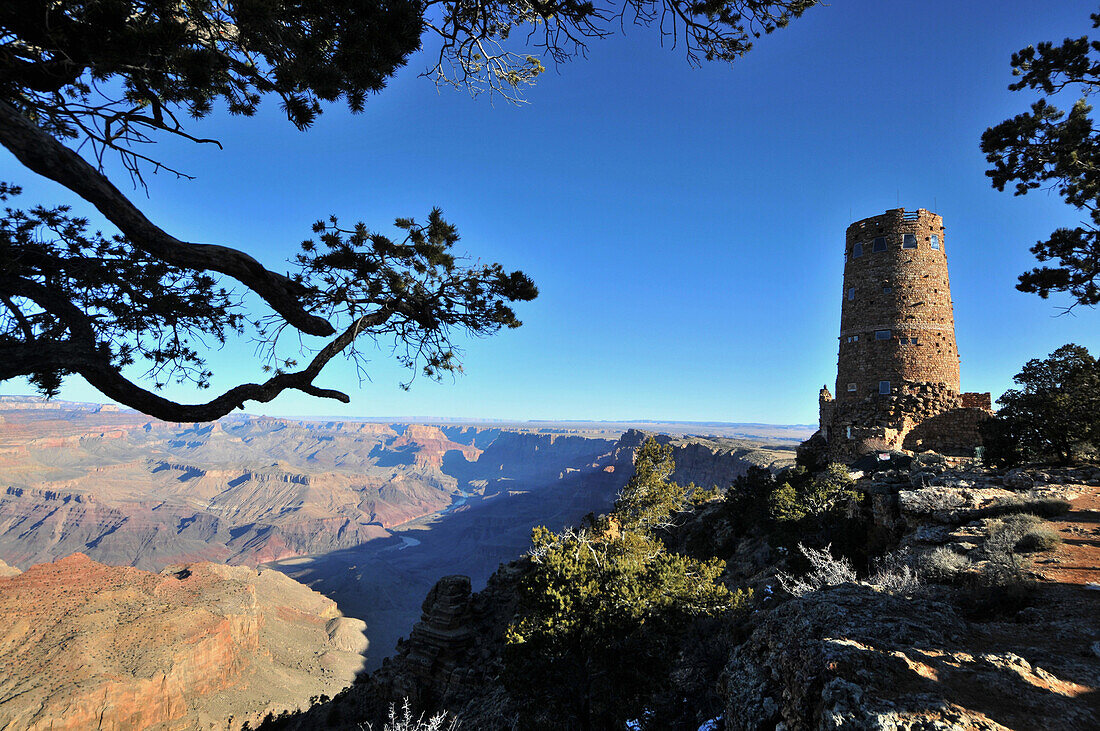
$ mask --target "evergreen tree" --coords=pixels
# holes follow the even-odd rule
[[[987,173],[997,191],[1013,184],[1015,195],[1024,195],[1035,189],[1053,189],[1086,220],[1081,226],[1056,229],[1047,240],[1037,242],[1031,249],[1040,262],[1056,262],[1030,270],[1019,277],[1017,289],[1047,298],[1052,292],[1067,292],[1072,298],[1071,308],[1077,304],[1092,305],[1100,304],[1100,137],[1086,96],[1100,88],[1100,42],[1085,37],[1065,39],[1060,46],[1048,41],[1021,50],[1012,55],[1011,66],[1019,80],[1008,87],[1012,90],[1034,89],[1045,94],[1026,111],[983,132],[980,147],[993,167]],[[1067,113],[1051,104],[1047,97],[1067,90],[1082,94]],[[1091,16],[1094,28],[1100,26],[1100,12]]]
[[[1066,463],[1095,455],[1100,447],[1100,363],[1082,346],[1068,344],[1059,348],[1044,359],[1031,359],[1013,379],[1021,388],[1008,390],[997,402],[1000,406],[995,418],[984,425],[983,430],[987,459],[993,463],[1007,465],[1021,462],[1050,460]]]
[[[675,467],[670,444],[661,445],[655,438],[649,438],[640,447],[635,458],[634,473],[627,485],[618,497],[614,507],[614,514],[624,527],[630,529],[650,529],[668,527],[674,514],[684,509],[688,501],[687,491],[669,479]]]
[[[389,340],[403,364],[436,378],[461,369],[451,334],[464,331],[481,336],[521,324],[509,303],[534,299],[537,289],[522,272],[506,272],[498,265],[466,266],[449,251],[459,236],[436,208],[421,222],[399,217],[395,239],[361,225],[344,228],[334,219],[319,221],[287,276],[230,246],[181,241],[149,220],[102,172],[105,156],[116,156],[139,184],[146,170],[174,170],[152,144],[166,137],[217,144],[194,131],[194,122],[221,105],[232,114],[252,116],[264,97],[276,97],[291,124],[306,130],[330,102],[342,101],[357,113],[423,43],[434,44],[432,76],[438,81],[513,97],[544,69],[540,58],[525,52],[527,43],[556,62],[584,53],[586,41],[610,35],[627,20],[651,24],[685,50],[690,60],[734,60],[749,50],[753,39],[798,17],[817,0],[639,0],[503,2],[488,0],[6,0],[0,3],[0,142],[27,170],[55,181],[97,208],[118,234],[94,235],[64,207],[9,210],[0,220],[0,380],[28,376],[46,396],[56,393],[64,376],[78,373],[102,393],[123,404],[170,421],[214,420],[249,401],[267,402],[288,389],[348,402],[346,393],[314,385],[322,367],[339,354],[358,359],[358,338]],[[206,387],[212,374],[205,366],[203,338],[216,345],[254,323],[272,375],[261,383],[244,383],[205,403],[185,406],[144,388],[143,379],[158,389],[170,379]],[[239,303],[254,293],[271,312],[250,324]],[[296,340],[299,334],[329,338],[318,350],[306,352]],[[145,377],[132,380],[121,371],[129,365],[146,366]],[[284,332],[291,343],[289,352],[275,349]],[[0,191],[4,200],[19,190],[9,182]]]
[[[840,517],[854,504],[858,504],[859,495],[853,488],[854,482],[845,466],[834,462],[818,473],[813,475],[801,467],[794,467],[785,472],[768,499],[768,516],[777,523],[799,522],[808,519],[821,522],[830,514]]]
[[[507,636],[505,684],[518,703],[525,728],[568,729],[622,728],[629,719],[644,727],[660,728],[668,711],[657,701],[673,686],[672,671],[681,651],[680,642],[696,619],[722,615],[745,606],[749,595],[740,591],[732,593],[719,581],[725,563],[716,559],[700,561],[669,551],[652,531],[668,524],[671,511],[684,504],[684,491],[667,480],[672,468],[671,450],[650,439],[638,452],[634,473],[610,517],[592,520],[581,528],[556,534],[543,527],[534,529],[530,571],[521,583],[519,610]]]

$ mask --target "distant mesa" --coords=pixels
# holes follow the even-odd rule
[[[159,574],[100,564],[79,553],[0,580],[0,727],[12,731],[48,729],[125,728],[184,728],[239,729],[245,721],[255,726],[267,713],[308,707],[311,696],[334,695],[351,683],[362,664],[366,643],[363,621],[341,616],[334,602],[276,571],[202,563],[172,567]]]

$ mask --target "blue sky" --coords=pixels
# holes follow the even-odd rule
[[[435,86],[417,75],[428,62],[417,56],[359,116],[331,106],[308,133],[295,131],[270,99],[254,120],[216,115],[192,126],[192,133],[220,139],[225,149],[170,142],[158,154],[198,178],[191,182],[153,175],[147,192],[131,191],[149,217],[179,238],[233,245],[280,269],[314,221],[331,213],[385,232],[396,215],[422,217],[437,204],[463,235],[458,247],[475,257],[527,271],[541,288],[540,298],[518,308],[525,327],[487,339],[462,341],[466,374],[437,384],[419,378],[407,393],[397,385],[407,376],[381,348],[370,360],[371,380],[360,385],[352,368],[334,361],[317,383],[350,391],[349,406],[290,393],[267,405],[248,404],[248,412],[281,415],[417,416],[536,419],[636,419],[815,423],[817,390],[835,381],[844,234],[847,223],[897,207],[933,209],[944,217],[964,390],[1003,392],[1024,361],[1074,341],[1100,354],[1097,311],[1084,309],[1059,317],[1061,301],[1016,292],[1016,275],[1035,265],[1028,247],[1058,226],[1076,224],[1078,217],[1055,196],[1042,192],[1019,198],[990,188],[978,144],[983,129],[1025,109],[1032,97],[1008,90],[1010,54],[1030,43],[1087,34],[1094,2],[886,2],[867,0],[816,7],[733,64],[690,67],[680,50],[660,47],[655,29],[637,28],[589,47],[589,57],[548,69],[520,107]],[[215,390],[262,377],[247,340],[211,354]],[[35,178],[2,153],[0,178],[24,185],[23,203],[72,201],[65,190]],[[67,381],[62,398],[104,400],[77,377]],[[168,389],[179,400],[207,399],[213,393]],[[28,393],[26,385],[10,381],[3,392]],[[127,179],[108,171],[126,191]]]

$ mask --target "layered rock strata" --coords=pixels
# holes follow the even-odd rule
[[[56,562],[34,566],[22,574],[0,579],[0,726],[11,731],[51,729],[238,729],[245,722],[255,724],[266,715],[308,706],[312,697],[335,694],[351,683],[361,666],[365,643],[363,622],[341,616],[335,603],[277,572],[201,563],[172,567],[159,574],[99,564],[79,553]]]

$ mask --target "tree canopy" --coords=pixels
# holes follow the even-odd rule
[[[752,592],[730,590],[720,582],[725,563],[717,559],[699,560],[667,549],[656,531],[671,524],[671,512],[687,504],[686,489],[667,480],[673,466],[670,448],[650,439],[637,451],[634,474],[624,488],[610,516],[591,519],[587,525],[555,534],[543,526],[532,531],[531,567],[520,584],[517,614],[506,635],[506,684],[521,713],[524,728],[582,729],[622,728],[631,720],[638,728],[671,728],[668,716],[686,712],[682,706],[701,703],[699,698],[686,699],[682,688],[673,692],[676,682],[673,670],[685,649],[681,642],[695,621],[745,609]],[[669,696],[668,708],[657,697]]]
[[[167,135],[207,144],[194,123],[220,107],[235,115],[251,116],[265,97],[277,97],[290,123],[306,130],[330,102],[342,101],[355,112],[425,43],[435,45],[427,75],[439,82],[516,97],[544,68],[537,53],[559,63],[585,50],[585,42],[614,33],[626,21],[650,26],[683,48],[690,60],[733,60],[750,49],[753,38],[787,24],[817,0],[560,0],[515,2],[379,0],[9,0],[0,4],[0,142],[28,170],[57,182],[96,208],[118,232],[102,235],[66,207],[8,207],[0,221],[0,380],[26,376],[46,395],[56,394],[65,375],[79,374],[108,397],[154,416],[177,421],[213,420],[250,400],[266,402],[288,389],[347,402],[347,394],[313,384],[324,365],[339,354],[357,359],[357,339],[391,339],[403,364],[434,378],[461,369],[453,337],[459,331],[481,336],[521,324],[510,303],[534,299],[538,290],[525,274],[495,265],[471,265],[452,251],[459,234],[435,209],[424,219],[396,218],[397,238],[332,219],[320,220],[285,276],[231,245],[182,241],[150,221],[104,173],[105,158],[116,155],[137,186],[151,170],[185,174],[155,154],[155,143]],[[153,392],[171,380],[207,387],[212,376],[204,357],[205,348],[251,329],[266,346],[268,380],[241,384],[203,404],[179,404]],[[328,338],[325,344],[287,356],[275,347],[285,332]],[[272,312],[253,319],[241,305],[248,291],[260,297]],[[18,181],[7,181],[0,190],[5,202],[19,194]],[[134,380],[122,372],[131,368],[147,370]]]
[[[1017,289],[1047,298],[1052,292],[1067,292],[1072,299],[1071,307],[1078,304],[1093,306],[1100,301],[1100,140],[1086,96],[1100,87],[1100,42],[1084,37],[1064,40],[1060,46],[1048,41],[1023,49],[1012,55],[1011,66],[1019,80],[1008,87],[1012,90],[1036,90],[1045,95],[1031,105],[1031,109],[984,131],[980,147],[993,167],[987,173],[997,191],[1013,185],[1016,196],[1041,188],[1052,189],[1068,203],[1086,218],[1079,226],[1056,229],[1047,240],[1037,242],[1031,249],[1040,262],[1053,262],[1020,275]],[[1056,107],[1046,98],[1067,90],[1081,94],[1067,113]],[[1094,28],[1100,26],[1100,12],[1091,16]]]
[[[1100,363],[1082,346],[1067,344],[1057,349],[1046,358],[1029,360],[1013,379],[1020,388],[1007,390],[997,402],[1000,406],[995,418],[982,426],[988,461],[998,464],[1044,461],[1070,462],[1095,455],[1100,445]]]

